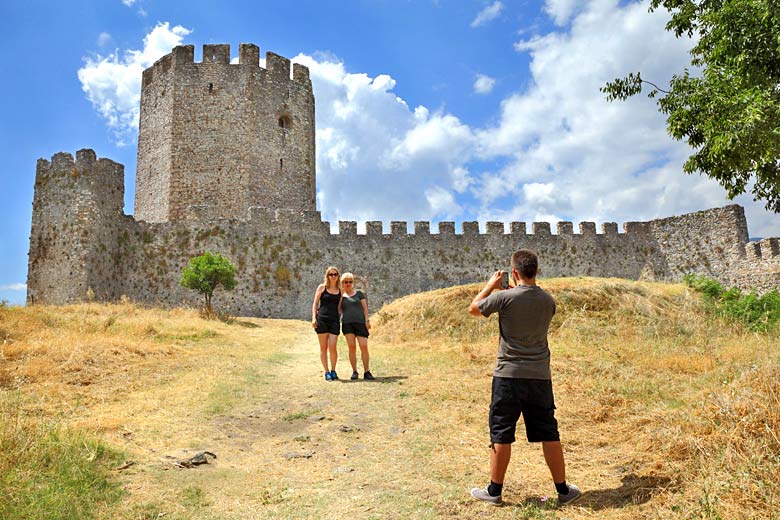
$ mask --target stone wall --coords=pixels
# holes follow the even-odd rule
[[[392,222],[386,231],[380,222],[366,222],[366,234],[357,233],[357,222],[339,222],[338,233],[332,233],[317,211],[250,209],[243,219],[221,219],[148,223],[121,214],[121,166],[105,159],[95,160],[92,150],[81,150],[75,163],[69,154],[56,154],[51,161],[39,161],[35,195],[28,289],[38,302],[65,303],[84,299],[89,286],[100,300],[117,300],[122,294],[147,305],[200,305],[200,296],[177,285],[180,275],[190,258],[207,250],[224,254],[238,267],[238,286],[231,292],[215,294],[215,306],[232,314],[308,319],[314,291],[329,264],[354,273],[359,285],[368,292],[371,311],[400,296],[425,290],[485,280],[496,269],[507,268],[511,253],[522,246],[539,252],[543,277],[591,276],[678,281],[684,273],[707,274],[723,281],[767,290],[778,287],[780,268],[778,238],[748,244],[744,210],[737,205],[647,222],[626,222],[622,234],[615,223],[604,223],[599,233],[594,223],[582,222],[575,234],[573,222],[559,222],[553,235],[549,223],[511,223],[487,222],[485,233],[480,233],[477,222],[464,222],[459,231],[452,222],[441,222],[434,233],[428,222],[414,222],[412,234],[407,232],[407,222]]]
[[[532,223],[529,233],[524,222],[488,222],[482,234],[476,222],[465,222],[457,234],[453,222],[442,222],[433,234],[429,222],[414,222],[414,233],[407,233],[407,222],[392,222],[386,231],[380,222],[367,222],[365,234],[357,234],[357,222],[340,222],[334,235],[315,209],[315,142],[314,100],[308,69],[289,60],[267,52],[265,69],[259,66],[259,47],[241,43],[237,64],[231,64],[229,45],[204,45],[201,63],[194,63],[194,46],[178,46],[143,72],[136,181],[135,218],[123,214],[123,167],[86,149],[75,154],[60,153],[37,164],[28,272],[28,301],[59,304],[85,300],[88,292],[100,300],[113,301],[124,295],[141,303],[159,305],[200,304],[199,297],[177,283],[190,258],[208,250],[226,255],[238,268],[238,287],[227,294],[215,294],[215,305],[233,314],[269,317],[308,318],[314,291],[329,264],[354,273],[359,286],[368,292],[372,310],[404,294],[484,280],[496,269],[507,268],[511,253],[522,247],[538,251],[543,276],[592,276],[677,281],[686,273],[706,274],[727,283],[767,291],[780,285],[780,260],[778,238],[749,244],[744,210],[736,205],[647,222],[627,222],[621,234],[616,223],[604,223],[599,234],[593,222],[580,223],[576,234],[572,222],[559,222],[554,235],[548,223]]]
[[[116,242],[119,228],[129,218],[122,215],[124,191],[123,166],[108,159],[97,159],[93,150],[79,150],[75,161],[70,153],[56,153],[50,161],[40,159],[37,164],[28,268],[28,302],[63,304],[84,300],[90,287],[99,300],[117,300],[122,293],[122,282],[117,276]]]
[[[240,44],[238,64],[230,64],[230,46],[221,45],[203,45],[203,57],[201,63],[194,63],[194,46],[180,46],[143,72],[136,186],[135,216],[139,220],[162,223],[171,220],[223,218],[242,218],[252,206],[306,210],[315,210],[315,160],[314,101],[308,68],[296,63],[292,68],[288,59],[269,52],[266,56],[266,68],[259,67],[259,48],[251,44]]]

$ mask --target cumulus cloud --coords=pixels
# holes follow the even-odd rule
[[[474,92],[480,94],[486,94],[490,93],[493,89],[495,84],[495,79],[483,74],[477,74],[473,86]]]
[[[181,26],[170,27],[169,22],[160,23],[144,38],[142,50],[128,50],[121,54],[117,51],[107,56],[98,55],[84,58],[85,64],[77,73],[84,92],[97,111],[106,121],[113,134],[118,145],[122,146],[130,144],[138,125],[139,109],[142,71],[171,50],[175,46],[181,44],[183,40],[191,31]]]
[[[561,26],[567,23],[581,2],[578,0],[546,0],[544,8],[545,12],[552,18],[555,24]]]
[[[0,286],[0,291],[26,291],[27,287],[26,283],[16,283],[12,284],[4,285]]]
[[[132,7],[136,2],[136,0],[121,0],[124,5],[130,7]]]
[[[424,106],[411,107],[393,91],[396,83],[391,76],[382,74],[372,77],[366,74],[348,72],[342,62],[332,56],[313,57],[301,54],[292,59],[309,67],[316,98],[316,122],[318,208],[322,209],[324,218],[334,225],[339,220],[407,220],[454,219],[463,212],[454,195],[466,190],[470,182],[470,174],[465,164],[473,154],[475,138],[472,130],[454,115],[441,111],[432,112]]]
[[[470,24],[472,28],[484,25],[498,17],[504,6],[502,2],[497,0],[479,12],[475,18]]]

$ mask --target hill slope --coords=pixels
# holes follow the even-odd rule
[[[176,518],[347,518],[470,518],[489,513],[492,518],[556,518],[552,487],[539,447],[518,441],[507,478],[505,507],[494,511],[467,498],[468,487],[485,484],[488,466],[487,409],[497,338],[497,320],[467,316],[466,307],[480,287],[474,284],[400,298],[375,313],[370,348],[376,382],[327,383],[321,378],[315,338],[307,322],[239,319],[228,323],[200,320],[194,311],[142,309],[131,304],[0,309],[0,476],[0,516],[7,518]],[[564,512],[566,518],[772,518],[779,498],[774,483],[780,479],[780,398],[778,336],[746,333],[741,328],[708,318],[697,296],[681,286],[598,279],[555,279],[541,282],[559,303],[550,338],[558,415],[570,478],[587,492],[580,503]],[[193,470],[174,469],[168,457],[182,458],[204,448],[217,453],[219,459]],[[349,376],[346,347],[340,343],[339,374]],[[79,484],[75,479],[51,477],[79,473],[102,486]],[[133,460],[134,466],[117,472],[119,460]]]

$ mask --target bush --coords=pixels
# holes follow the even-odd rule
[[[716,280],[703,276],[689,274],[683,277],[683,282],[703,295],[708,311],[727,319],[744,324],[749,330],[757,332],[766,332],[773,328],[780,320],[780,294],[777,290],[773,290],[760,296],[754,291],[744,295],[738,287],[733,287],[727,290]]]

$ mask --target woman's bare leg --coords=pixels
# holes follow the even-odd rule
[[[356,338],[355,334],[344,334],[348,345],[349,359],[353,372],[357,371],[356,346]]]
[[[368,338],[362,337],[358,337],[357,340],[359,344],[361,352],[361,358],[365,373],[369,371],[369,363],[368,342]],[[355,365],[353,362],[353,371]]]
[[[325,372],[329,372],[328,367],[327,361],[328,347],[328,340],[329,334],[324,333],[322,334],[317,334],[318,339],[320,348],[320,355],[321,363]]]
[[[338,335],[328,334],[327,340],[328,350],[330,354],[331,370],[335,371],[338,355],[337,349],[337,345]]]

